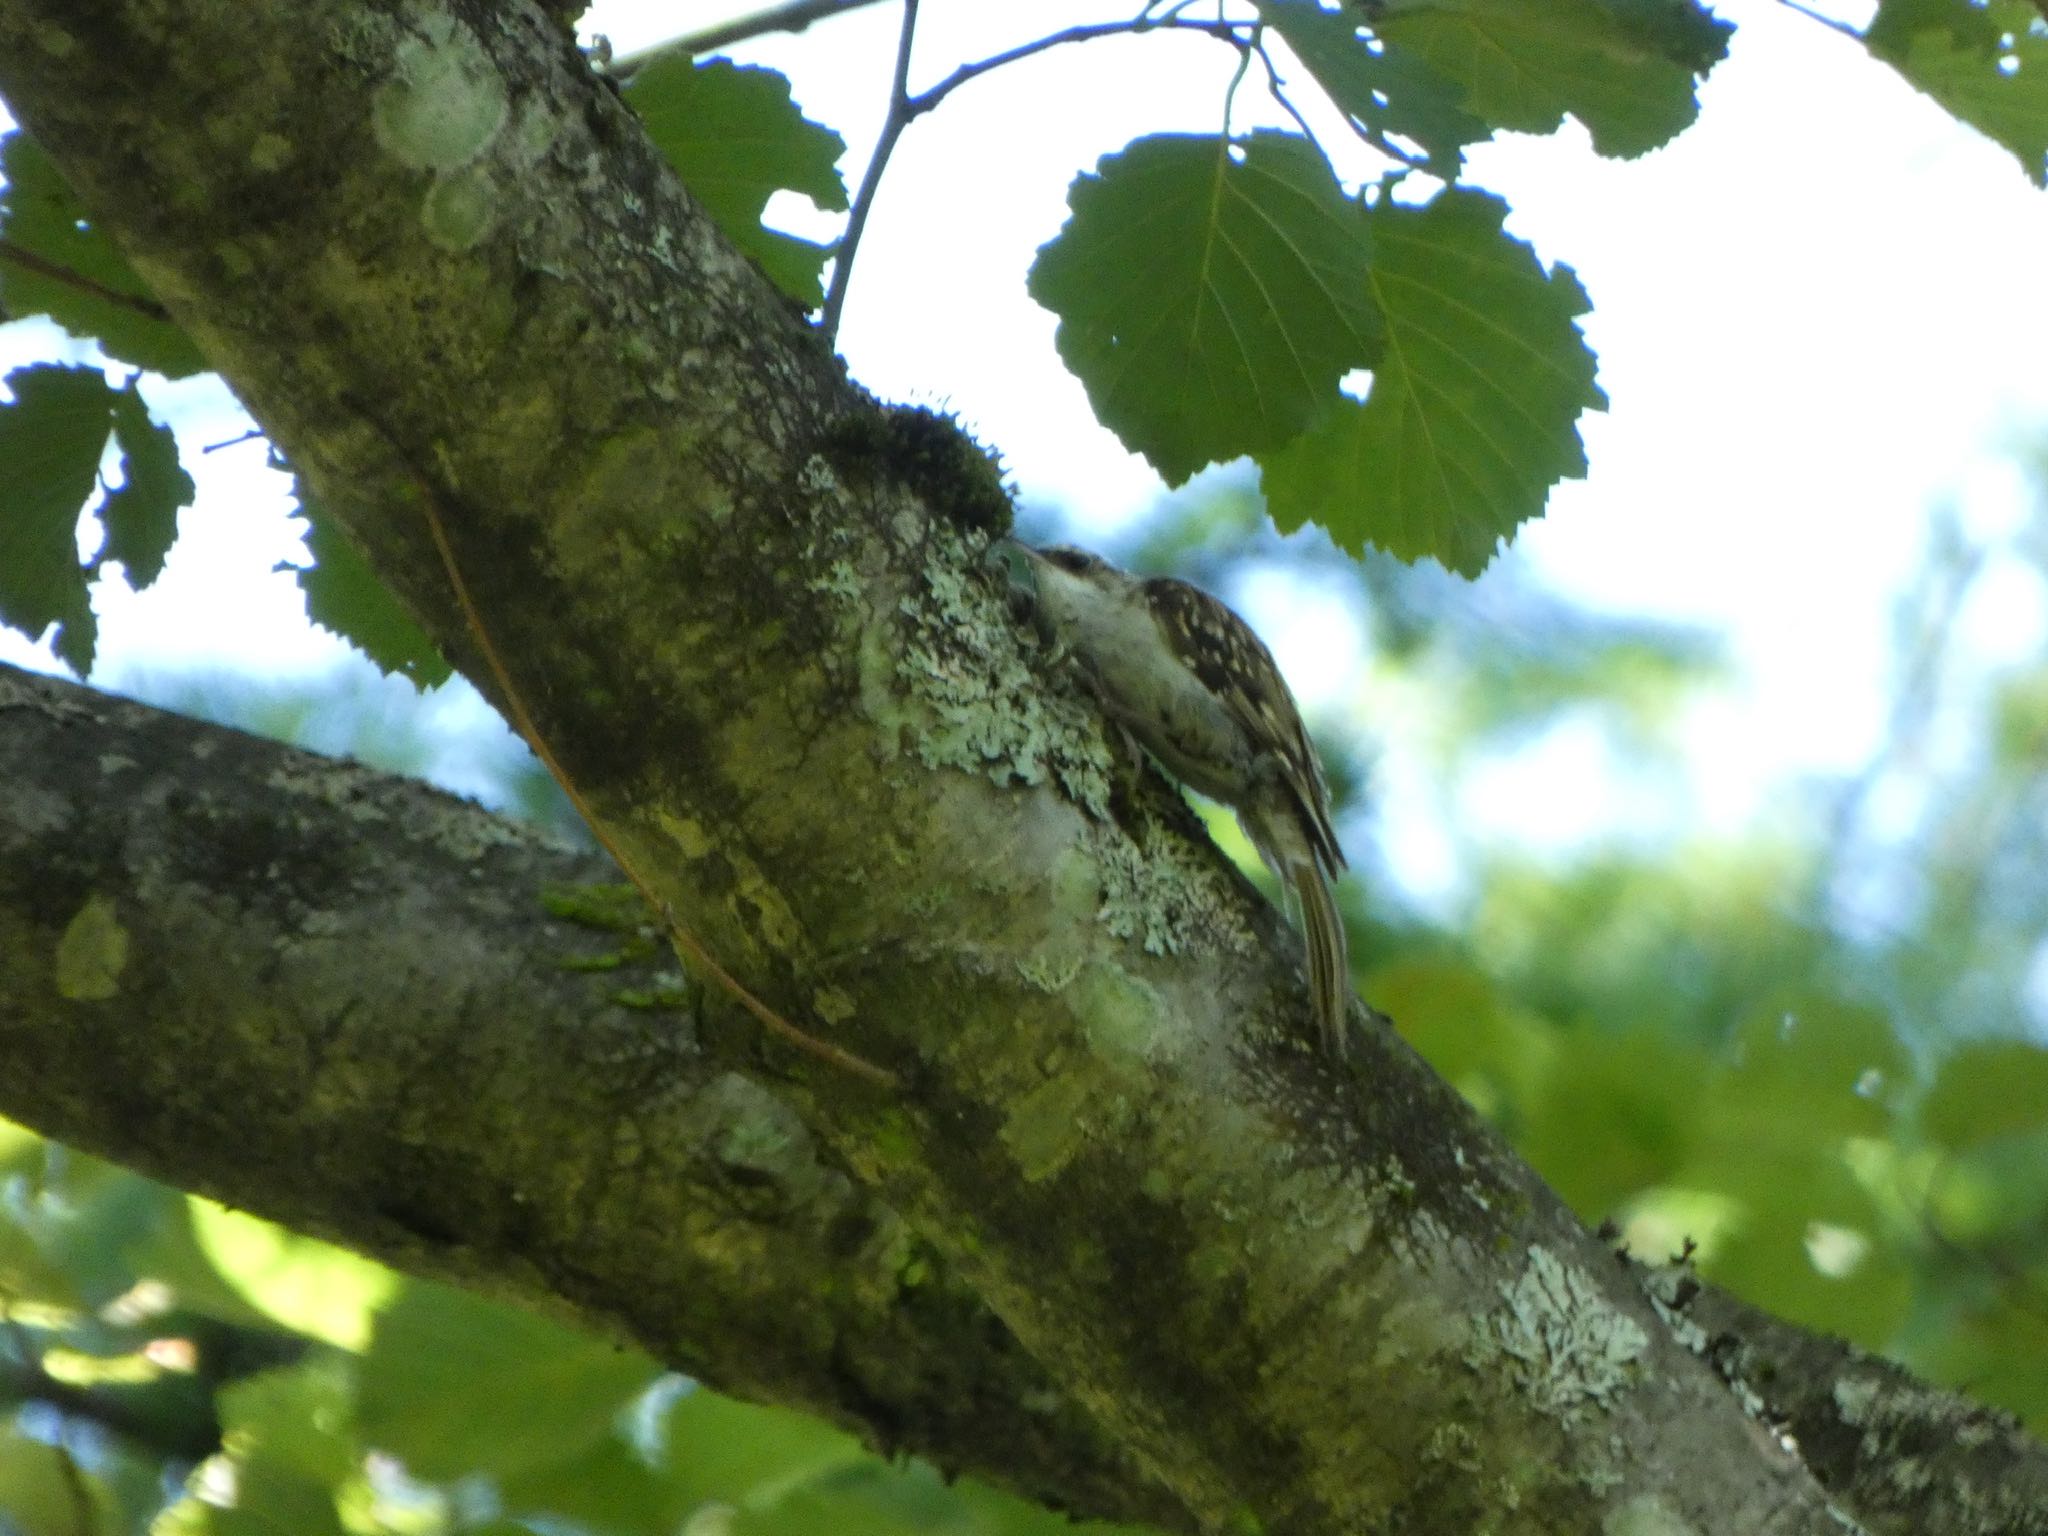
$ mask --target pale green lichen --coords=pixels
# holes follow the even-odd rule
[[[1600,1527],[1601,1536],[1698,1536],[1698,1527],[1678,1514],[1666,1501],[1655,1495],[1640,1495],[1607,1514]]]
[[[1476,1321],[1472,1353],[1475,1365],[1505,1360],[1521,1389],[1541,1408],[1576,1421],[1589,1403],[1611,1410],[1634,1378],[1637,1363],[1648,1349],[1649,1338],[1638,1322],[1615,1309],[1591,1278],[1546,1249],[1531,1244],[1528,1263],[1516,1281],[1501,1287],[1501,1306]]]
[[[130,939],[112,898],[96,893],[88,897],[66,927],[58,943],[55,959],[55,977],[58,994],[72,1001],[104,1001],[119,995],[121,975],[129,959]]]
[[[1193,951],[1251,952],[1257,942],[1244,920],[1233,893],[1213,864],[1142,812],[1127,830],[1112,823],[1090,829],[1084,844],[1095,862],[1101,883],[1099,919],[1116,937],[1136,939],[1149,955],[1176,955]]]
[[[713,843],[701,823],[694,818],[676,815],[665,810],[657,810],[657,821],[674,846],[684,857],[693,861],[703,857],[712,851]]]
[[[986,774],[999,783],[1039,784],[1055,780],[1069,798],[1098,820],[1108,813],[1110,761],[1101,739],[1072,700],[1047,692],[1027,664],[1008,608],[974,562],[974,555],[959,531],[941,526],[928,536],[917,588],[898,602],[901,647],[892,680],[915,708],[900,712],[920,760],[930,767],[950,767]]]
[[[1039,991],[1055,995],[1065,990],[1080,972],[1083,961],[1070,947],[1058,946],[1035,952],[1017,961],[1016,968],[1022,979]]]
[[[1074,1011],[1091,1046],[1104,1058],[1152,1056],[1172,1037],[1171,1028],[1179,1017],[1166,1008],[1161,994],[1120,967],[1093,963],[1083,968],[1067,992]]]
[[[491,173],[485,166],[471,166],[436,179],[422,205],[422,224],[430,240],[445,250],[460,251],[473,247],[487,235],[497,219],[498,193]]]
[[[379,144],[400,162],[414,169],[439,173],[459,169],[478,157],[504,127],[510,110],[504,83],[488,54],[468,28],[444,12],[429,12],[420,18],[418,35],[403,37],[395,48],[393,74],[372,94],[371,127]]]
[[[636,932],[650,925],[652,915],[645,900],[634,886],[624,881],[585,884],[551,884],[543,887],[539,895],[542,906],[553,917],[595,930],[613,932]]]

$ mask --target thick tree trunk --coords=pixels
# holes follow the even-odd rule
[[[1310,1049],[1293,941],[1159,783],[1121,766],[1064,682],[1037,680],[980,558],[992,510],[988,486],[912,418],[876,412],[816,338],[675,186],[622,106],[538,11],[436,0],[0,0],[0,90],[370,558],[474,678],[505,674],[609,842],[722,964],[786,1019],[889,1070],[893,1088],[750,1038],[705,1041],[714,1063],[786,1062],[785,1101],[835,1157],[930,1244],[1065,1393],[1202,1529],[1817,1533],[1841,1529],[1823,1493],[1530,1172],[1390,1035],[1369,1034],[1340,1071]],[[364,1241],[427,1245],[471,1171],[444,1147],[403,1169],[404,1196]],[[558,1237],[523,1234],[507,1209],[506,1249],[534,1241],[551,1283],[576,1301],[589,1282]],[[684,1168],[699,1133],[665,1118],[638,1127],[650,1167]],[[334,1231],[328,1187],[312,1181],[272,1210]],[[466,620],[435,548],[439,523],[481,619]],[[310,946],[326,914],[285,908],[285,940]],[[463,1057],[491,1072],[495,1022],[479,1018]],[[479,1138],[535,1135],[505,1101]]]

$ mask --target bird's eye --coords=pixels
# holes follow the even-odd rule
[[[1072,574],[1078,575],[1103,566],[1104,562],[1098,557],[1088,552],[1071,546],[1056,545],[1043,548],[1039,553],[1046,561]]]

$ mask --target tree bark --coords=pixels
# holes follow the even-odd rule
[[[1040,678],[980,557],[999,514],[988,469],[915,414],[880,412],[663,169],[623,106],[538,11],[435,0],[0,0],[0,91],[370,559],[465,670],[534,723],[607,841],[723,965],[782,1016],[894,1073],[893,1090],[747,1036],[703,1039],[711,1063],[781,1063],[786,1106],[999,1317],[1018,1344],[1198,1529],[1836,1533],[1840,1514],[1777,1436],[1766,1432],[1532,1173],[1389,1033],[1364,1032],[1341,1069],[1312,1050],[1293,939],[1155,777],[1117,758],[1063,676]],[[464,1199],[489,1198],[464,1155],[406,1159],[403,1125],[384,1179],[389,1250],[433,1234]],[[520,1226],[517,1183],[502,1188],[505,1251],[535,1244],[550,1289],[584,1295],[577,1259]],[[688,1162],[696,1137],[664,1116],[621,1152],[659,1171]],[[461,1052],[487,1077],[508,1045],[484,1016]],[[332,1191],[310,1182],[275,1213],[319,1227]],[[478,1137],[535,1137],[522,1106],[503,1102]],[[478,614],[466,618],[435,545],[438,524]],[[156,1142],[150,1103],[130,1098],[135,1153]],[[287,907],[287,935],[309,944],[323,915]]]
[[[2,667],[0,674],[0,954],[38,958],[0,970],[0,1112],[174,1183],[284,1220],[417,1273],[468,1284],[630,1339],[717,1387],[829,1418],[883,1450],[908,1449],[1060,1508],[1191,1531],[1197,1528],[1042,1371],[946,1260],[812,1142],[772,1074],[711,1063],[701,1037],[745,1035],[741,1010],[670,973],[638,898],[615,899],[611,865],[413,783]],[[1674,1331],[1788,1432],[1825,1486],[1874,1533],[2048,1532],[2048,1452],[1994,1415],[1672,1274],[1637,1274],[1663,1297]],[[119,965],[61,964],[88,926],[121,934]]]
[[[424,786],[0,666],[0,954],[26,962],[0,965],[0,1114],[165,1181],[371,1254],[405,1271],[467,1285],[623,1338],[723,1391],[827,1417],[880,1449],[905,1448],[1051,1505],[1169,1525],[1176,1509],[1062,1393],[927,1243],[824,1156],[768,1076],[707,1060],[702,1035],[749,1036],[732,1002],[682,981],[645,908],[602,855],[574,850]]]

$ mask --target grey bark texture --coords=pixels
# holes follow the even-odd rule
[[[376,567],[471,677],[493,685],[433,546],[437,518],[518,694],[613,846],[721,963],[786,1019],[893,1072],[890,1090],[737,1028],[698,1039],[710,1068],[779,1071],[779,1104],[961,1282],[1191,1530],[1833,1534],[1845,1516],[1531,1172],[1390,1034],[1365,1033],[1342,1068],[1312,1049],[1291,937],[1155,777],[1118,758],[1065,678],[1038,676],[980,556],[1002,514],[986,471],[913,414],[880,412],[663,168],[623,106],[539,10],[427,0],[0,0],[0,91]],[[477,1189],[472,1152],[429,1136],[422,1117],[387,1145],[405,1194],[367,1245],[425,1243],[464,1199],[501,1199],[504,1253],[532,1244],[545,1288],[588,1301],[573,1232],[528,1233],[513,1189]],[[689,1161],[693,1132],[653,1116],[620,1154],[660,1170]],[[514,1082],[488,1012],[470,1012],[472,1071]],[[330,1189],[313,1180],[267,1213],[320,1228]],[[289,944],[318,938],[327,915],[311,905],[279,912]],[[478,1138],[526,1135],[523,1110],[502,1095]],[[152,1105],[133,1095],[129,1156],[150,1155]]]

